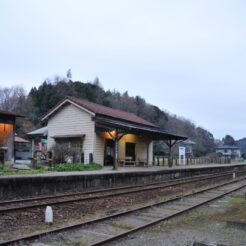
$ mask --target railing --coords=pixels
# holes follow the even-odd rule
[[[32,152],[31,147],[30,145],[17,145],[16,143],[14,151],[14,157],[15,161],[22,160],[30,160],[28,161],[32,160],[32,156],[33,156]]]
[[[185,165],[189,165],[214,164],[229,164],[231,163],[231,159],[226,157],[201,157],[197,158],[191,157],[193,158],[185,158]],[[169,160],[170,159],[166,156],[154,156],[153,161],[153,165],[158,166],[168,166]],[[174,156],[171,160],[171,162],[172,166],[177,165],[181,165],[183,164],[179,163],[179,158],[175,157]]]

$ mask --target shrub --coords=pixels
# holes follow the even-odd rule
[[[101,165],[96,163],[87,164],[79,163],[61,163],[54,166],[55,170],[60,171],[80,171],[93,170],[97,170],[101,169]]]
[[[68,145],[64,143],[63,144],[57,143],[51,149],[53,156],[53,162],[56,163],[62,163],[66,162],[67,163],[72,163],[79,162],[81,161],[82,151],[80,148],[70,147],[68,147]]]

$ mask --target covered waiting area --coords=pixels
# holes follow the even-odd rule
[[[95,117],[96,132],[107,132],[111,136],[114,143],[114,169],[117,169],[118,165],[118,160],[119,142],[124,135],[129,134],[133,134],[141,136],[146,136],[153,141],[158,140],[165,142],[169,149],[169,163],[171,163],[172,157],[172,147],[176,144],[181,142],[187,139],[187,137],[182,136],[169,133],[165,131],[158,127],[145,126],[128,122],[124,122],[120,120],[111,119],[107,117],[99,116]]]

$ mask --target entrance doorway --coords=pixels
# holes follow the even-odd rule
[[[113,166],[114,162],[114,141],[111,139],[106,139],[105,146],[104,161],[104,165],[107,166]]]
[[[135,161],[135,146],[136,144],[134,143],[126,142],[125,149],[125,156],[127,157],[131,157],[131,160],[134,161]]]

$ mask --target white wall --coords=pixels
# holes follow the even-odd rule
[[[70,135],[85,134],[85,138],[83,144],[83,150],[85,158],[85,163],[89,163],[89,153],[93,153],[94,149],[94,140],[95,124],[90,114],[75,106],[71,104],[65,106],[59,111],[52,116],[48,121],[48,151],[55,142],[52,136],[63,135]]]
[[[94,138],[94,162],[99,164],[104,165],[104,154],[105,142],[104,135],[101,133],[95,133]]]

